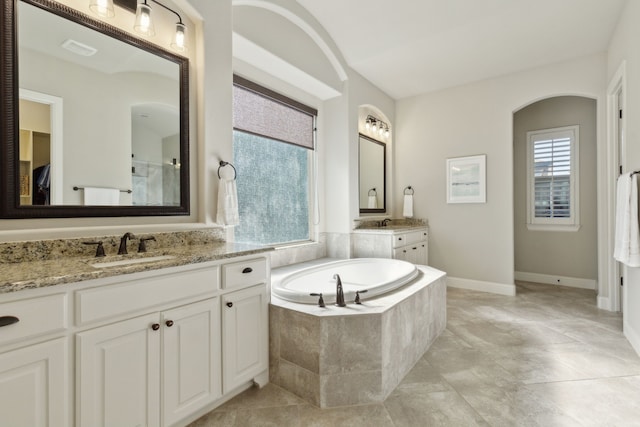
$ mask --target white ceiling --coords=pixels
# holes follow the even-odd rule
[[[350,67],[362,75],[393,98],[398,99],[570,59],[606,51],[610,39],[626,0],[392,0],[296,0],[320,22],[334,40]]]

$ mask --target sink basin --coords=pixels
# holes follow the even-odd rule
[[[158,261],[167,260],[175,258],[175,256],[171,255],[164,255],[160,256],[148,257],[143,258],[125,259],[116,261],[104,262],[99,262],[91,264],[90,265],[95,268],[105,268],[110,267],[125,266],[135,264],[154,262]]]

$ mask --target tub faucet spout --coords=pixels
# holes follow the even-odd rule
[[[336,306],[343,307],[347,306],[346,305],[344,298],[343,286],[341,280],[340,276],[338,274],[334,274],[333,278],[336,280]]]

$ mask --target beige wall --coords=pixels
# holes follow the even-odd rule
[[[514,114],[514,233],[515,271],[556,276],[564,276],[597,280],[597,219],[596,164],[597,156],[596,101],[590,98],[562,96],[539,101],[524,108]],[[527,211],[527,131],[579,125],[579,171],[580,229],[576,232],[568,232],[528,230],[526,226]]]
[[[447,272],[450,280],[454,278],[471,280],[476,289],[507,291],[513,288],[514,277],[513,184],[513,112],[540,99],[569,94],[602,98],[605,90],[605,55],[595,55],[526,71],[398,101],[396,113],[397,118],[394,137],[396,158],[395,211],[401,206],[402,188],[411,184],[415,190],[414,211],[416,217],[428,218],[430,225],[429,259],[431,265]],[[446,204],[445,163],[447,158],[472,155],[487,154],[487,202],[482,204]]]

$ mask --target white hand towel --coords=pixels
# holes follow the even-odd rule
[[[120,192],[118,188],[85,187],[84,188],[84,205],[89,206],[119,205],[120,201]]]
[[[626,173],[618,177],[617,184],[616,213],[615,235],[614,258],[618,261],[632,267],[640,267],[640,233],[638,221],[638,200],[637,175],[633,175]]]
[[[368,208],[371,209],[377,209],[377,195],[369,195],[368,198]]]
[[[413,216],[413,195],[411,194],[405,194],[404,196],[403,213],[403,217],[410,218],[414,217]]]
[[[237,193],[236,181],[233,179],[222,178],[219,180],[218,195],[217,223],[223,225],[232,225],[234,226],[239,224],[239,217]]]

